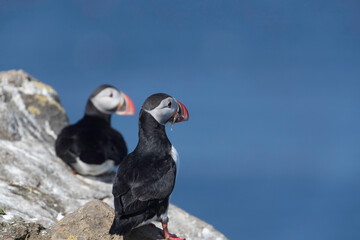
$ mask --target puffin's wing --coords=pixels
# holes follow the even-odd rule
[[[121,206],[121,212],[125,215],[140,211],[147,207],[150,203],[149,201],[156,199],[164,199],[170,195],[174,187],[176,175],[176,166],[170,155],[166,159],[154,161],[154,158],[144,159],[134,164],[124,166],[120,165],[119,171],[114,181],[113,190],[113,194],[115,198],[116,205]],[[129,168],[129,172],[125,170]]]
[[[119,164],[122,159],[127,155],[128,151],[127,146],[123,137],[120,133],[113,129],[111,129],[111,133],[109,135],[109,141],[107,153],[107,157],[108,159],[112,159],[115,161],[116,165]]]
[[[68,126],[63,129],[58,136],[55,143],[55,147],[56,155],[61,158],[64,162],[68,163],[68,164],[77,162],[76,161],[76,157],[80,154],[73,149],[77,149],[72,146],[75,144],[76,138],[76,137],[73,131],[72,126]]]
[[[162,199],[168,197],[171,193],[174,187],[176,175],[176,166],[171,157],[166,163],[159,167],[154,171],[152,173],[143,175],[141,181],[144,184],[139,184],[139,182],[132,183],[132,188],[131,190],[134,196],[141,201],[146,201],[154,199]]]

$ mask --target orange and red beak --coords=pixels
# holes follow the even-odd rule
[[[117,109],[115,113],[119,115],[134,115],[135,113],[135,109],[134,105],[132,101],[126,94],[122,92],[123,93],[121,93],[124,99],[123,103],[120,103],[117,107]]]
[[[178,108],[174,116],[174,123],[182,122],[183,121],[187,121],[189,118],[189,114],[187,109],[180,101],[176,100],[174,101],[178,104]]]

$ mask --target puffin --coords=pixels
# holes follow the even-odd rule
[[[128,153],[127,147],[123,137],[120,133],[111,127],[111,117],[113,113],[120,115],[133,115],[135,111],[134,105],[131,99],[124,93],[112,85],[104,84],[95,89],[88,99],[83,118],[76,123],[63,128],[59,134],[55,142],[55,147],[56,155],[60,158],[72,168],[75,174],[94,176],[105,175],[115,170],[115,168]]]
[[[189,114],[187,108],[179,101],[167,94],[163,93],[157,93],[147,98],[142,107],[139,114],[139,124],[138,143],[134,151],[127,155],[121,163],[114,179],[113,188],[115,215],[112,225],[109,231],[110,234],[123,235],[128,235],[132,229],[156,221],[161,222],[163,230],[163,234],[166,239],[181,240],[185,239],[169,233],[168,228],[168,223],[169,219],[167,214],[169,205],[170,196],[174,188],[178,167],[179,156],[175,148],[168,139],[165,129],[165,125],[169,123],[173,124],[189,120]]]

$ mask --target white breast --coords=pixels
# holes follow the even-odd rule
[[[76,163],[72,164],[72,167],[79,173],[83,175],[90,175],[95,176],[100,175],[104,173],[110,172],[114,169],[115,165],[113,160],[107,160],[103,163],[99,165],[97,164],[89,164],[82,161],[78,158],[76,158]]]
[[[179,155],[177,151],[174,146],[172,146],[171,151],[170,153],[172,157],[176,164],[176,168],[178,172],[178,170],[180,165],[180,160]]]

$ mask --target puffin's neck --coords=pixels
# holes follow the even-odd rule
[[[96,118],[104,120],[104,121],[110,125],[111,123],[111,114],[105,114],[99,111],[93,104],[89,99],[86,105],[85,112],[84,118],[85,117]]]
[[[161,152],[165,150],[166,152],[171,150],[171,144],[166,134],[165,127],[164,125],[158,123],[150,114],[143,110],[141,110],[139,120],[139,142],[137,146],[140,149],[145,152]]]

